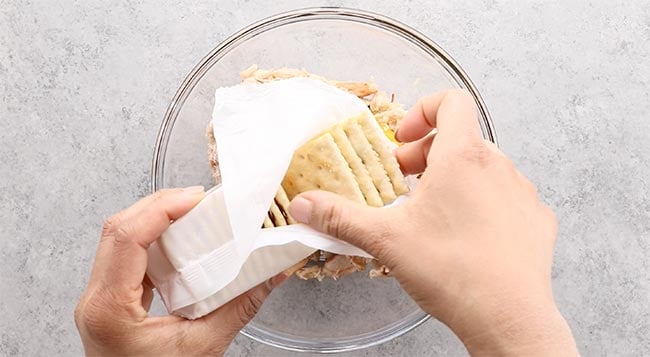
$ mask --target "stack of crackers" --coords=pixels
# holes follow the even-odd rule
[[[408,192],[408,186],[392,151],[393,147],[373,118],[366,115],[360,115],[339,123],[322,134],[311,140],[296,151],[281,186],[290,200],[300,193],[311,190],[323,190],[339,194],[351,200],[371,206],[380,207],[392,202],[397,196]]]
[[[306,143],[295,152],[286,174],[263,223],[263,228],[277,227],[297,223],[288,213],[289,202],[300,193],[311,190],[324,190],[339,194],[358,203],[376,207],[380,207],[390,203],[399,196],[408,192],[409,188],[393,153],[394,144],[390,140],[392,132],[385,122],[377,121],[378,116],[374,109],[379,108],[383,109],[384,119],[404,116],[400,105],[378,104],[374,96],[387,97],[382,93],[378,93],[374,85],[366,83],[354,86],[354,82],[335,82],[343,84],[338,87],[347,90],[367,100],[374,116],[367,113],[346,120],[332,127]],[[331,253],[319,251],[289,269],[287,273],[306,279],[331,277],[335,279],[353,272],[365,270],[368,263],[372,263],[374,268],[368,273],[372,277],[389,275],[388,269],[377,261],[358,257],[336,255]],[[208,131],[210,161],[215,178],[219,183],[218,161],[216,155],[216,144],[210,127]],[[319,78],[304,71],[289,70],[283,69],[294,76],[309,76]],[[256,72],[249,69],[241,75],[255,77]],[[266,79],[274,71],[263,71]],[[272,80],[289,78],[289,75],[282,75]],[[355,87],[360,93],[354,92]],[[364,98],[370,94],[371,98]]]

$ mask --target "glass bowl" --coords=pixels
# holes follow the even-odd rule
[[[172,100],[160,129],[155,148],[152,171],[152,191],[167,187],[179,187],[203,184],[206,188],[214,185],[208,163],[205,129],[211,118],[215,88],[240,83],[239,72],[254,64],[264,69],[284,67],[302,68],[330,79],[364,81],[373,79],[381,90],[395,94],[395,99],[409,107],[422,95],[449,88],[466,88],[473,94],[479,109],[479,120],[485,139],[497,142],[488,112],[477,90],[457,63],[435,43],[408,26],[381,15],[363,11],[340,8],[312,8],[282,13],[251,25],[226,39],[213,50],[191,71]],[[305,281],[292,278],[274,291],[254,320],[243,329],[243,334],[259,342],[288,350],[327,353],[355,350],[379,344],[408,332],[429,318],[391,278],[370,279],[366,273],[357,273],[337,280]]]

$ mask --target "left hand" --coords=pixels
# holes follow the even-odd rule
[[[148,313],[153,297],[153,287],[145,274],[147,263],[147,249],[168,227],[171,221],[179,218],[191,210],[205,195],[203,187],[192,187],[184,189],[174,189],[162,190],[139,201],[132,206],[106,220],[88,285],[75,310],[75,321],[87,355],[165,355],[222,355],[238,332],[252,319],[273,287],[281,283],[286,277],[281,275],[269,280],[266,284],[261,284],[215,311],[199,319],[192,321],[175,316],[149,317]]]

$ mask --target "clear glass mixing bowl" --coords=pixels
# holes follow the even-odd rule
[[[189,74],[172,100],[159,131],[154,154],[152,172],[152,192],[161,188],[197,185],[214,186],[207,160],[205,129],[211,117],[214,90],[219,87],[236,84],[240,81],[238,73],[252,64],[267,69],[282,67],[302,68],[330,79],[365,81],[372,78],[382,90],[395,94],[397,101],[410,107],[421,95],[449,88],[466,88],[473,94],[479,109],[479,119],[485,139],[497,142],[487,109],[473,84],[455,61],[436,44],[410,27],[384,16],[363,11],[340,8],[311,8],[279,14],[251,25],[228,38],[211,51]],[[421,324],[429,318],[392,279],[369,279],[366,273],[358,273],[335,281],[303,281],[293,278],[273,292],[257,316],[242,332],[254,340],[288,350],[326,353],[348,351],[376,345],[406,333]]]

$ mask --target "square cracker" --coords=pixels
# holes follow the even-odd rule
[[[351,143],[355,151],[360,158],[367,169],[378,192],[384,204],[388,204],[397,198],[392,185],[379,157],[366,137],[363,130],[356,120],[347,120],[341,124]]]
[[[263,225],[262,227],[265,228],[273,228],[274,226],[273,222],[272,222],[267,214],[264,218]]]
[[[281,185],[275,197],[275,203],[278,207],[284,214],[285,217],[288,224],[296,224],[297,222],[289,215],[288,211],[288,207],[290,203],[290,202],[285,191]]]
[[[402,173],[399,165],[393,153],[393,147],[375,120],[375,119],[367,115],[361,115],[356,118],[357,122],[362,129],[366,137],[379,157],[384,168],[391,182],[396,195],[401,195],[406,193],[410,190]]]
[[[383,202],[368,170],[360,158],[355,151],[354,147],[339,124],[329,131],[340,150],[343,156],[351,168],[355,176],[355,178],[365,198],[366,202],[369,206],[379,207],[383,206]]]
[[[287,222],[282,212],[274,200],[271,204],[270,208],[268,212],[268,215],[274,224],[275,227],[286,226]]]
[[[325,133],[307,142],[296,151],[282,183],[289,199],[293,199],[299,193],[311,190],[324,190],[339,194],[347,198],[360,203],[365,203],[365,200],[353,173],[330,133]]]

